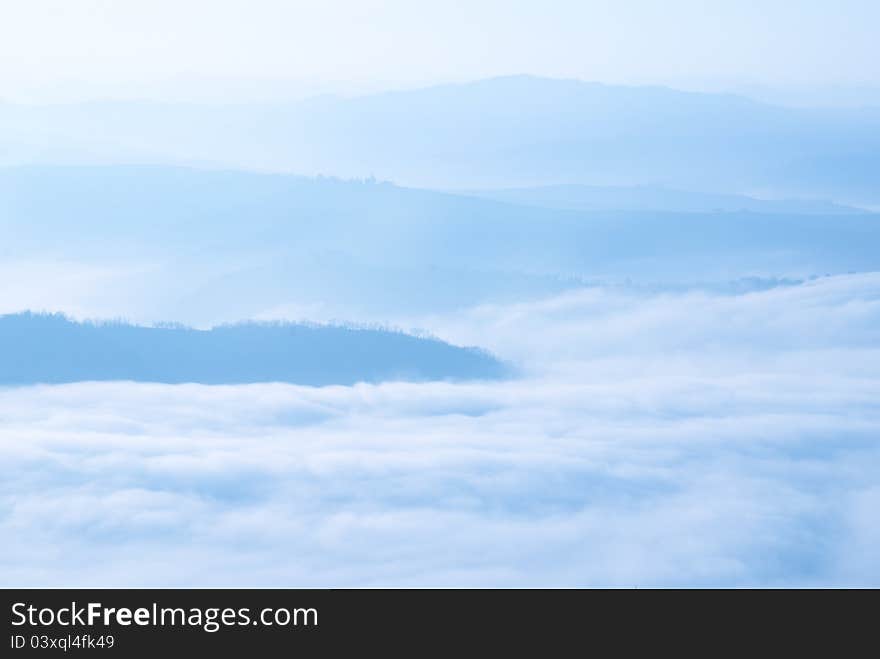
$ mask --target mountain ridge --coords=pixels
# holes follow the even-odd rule
[[[6,145],[2,163],[17,164],[60,159],[115,163],[125,160],[213,164],[232,168],[334,175],[349,179],[373,176],[409,186],[436,189],[522,187],[570,182],[591,185],[650,185],[732,193],[765,192],[770,196],[820,196],[855,205],[880,203],[880,110],[800,108],[771,105],[737,95],[694,92],[654,86],[619,86],[527,76],[506,77],[348,97],[320,96],[303,101],[235,106],[120,102],[82,106],[0,107],[0,146]]]
[[[504,377],[509,369],[487,352],[473,347],[457,347],[434,338],[418,337],[398,331],[356,328],[337,325],[253,322],[223,325],[203,331],[180,325],[148,326],[132,325],[121,321],[99,322],[76,322],[61,314],[24,313],[0,315],[0,384],[13,385],[117,380],[168,383],[234,384],[264,382],[282,382],[320,386],[361,382],[493,379]]]

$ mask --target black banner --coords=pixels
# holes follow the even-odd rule
[[[541,655],[604,651],[639,652],[689,648],[711,652],[723,648],[754,652],[800,648],[838,652],[845,646],[869,648],[875,645],[876,591],[868,591],[454,590],[5,590],[3,595],[7,634],[3,656],[84,654],[125,657],[250,653],[267,654],[344,651],[419,654],[438,651],[469,655],[475,651],[529,651]]]

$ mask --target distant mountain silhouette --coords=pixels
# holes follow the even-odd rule
[[[485,379],[504,377],[507,368],[486,352],[477,349],[455,347],[438,340],[382,330],[294,324],[244,324],[216,327],[207,331],[176,327],[142,327],[119,323],[77,323],[59,315],[25,313],[0,317],[0,384],[62,383],[92,380],[126,380],[171,383],[231,384],[275,381],[311,385],[350,384],[359,382]]]
[[[440,188],[523,187],[567,182],[597,185],[659,185],[676,188],[736,192],[765,191],[778,195],[829,197],[854,202],[880,204],[880,109],[808,109],[771,106],[734,95],[684,92],[660,87],[630,87],[512,75],[473,82],[347,98],[324,96],[293,103],[224,106],[123,102],[93,103],[50,107],[0,106],[0,163],[57,162],[203,164],[355,177],[372,175],[412,186]]]
[[[294,277],[320,285],[309,273],[322,272],[321,262],[332,261],[336,269],[359,266],[358,275],[380,267],[405,280],[407,272],[431,267],[468,272],[472,279],[481,272],[582,277],[612,274],[626,276],[677,272],[690,278],[723,263],[732,276],[787,275],[792,267],[819,273],[880,268],[880,215],[865,213],[811,213],[734,211],[683,213],[671,210],[588,211],[551,208],[400,187],[389,184],[235,172],[139,166],[117,167],[31,167],[0,169],[0,254],[22,258],[46,253],[84,260],[141,259],[206,263],[225,268],[238,262],[265,265],[276,262]],[[705,204],[705,194],[690,203],[684,194],[677,204]],[[505,277],[495,277],[493,286],[503,288]],[[298,287],[296,281],[287,281],[284,288]]]
[[[570,184],[522,188],[510,188],[483,190],[464,190],[459,194],[512,203],[567,210],[600,211],[654,211],[708,213],[721,212],[755,212],[767,214],[780,213],[784,214],[825,215],[864,213],[862,209],[826,201],[806,199],[761,199],[743,195],[705,193],[650,186],[591,186]]]

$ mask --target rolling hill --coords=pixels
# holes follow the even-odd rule
[[[120,323],[77,323],[59,315],[22,313],[0,317],[0,385],[115,380],[174,383],[228,384],[262,382],[282,382],[312,385],[351,384],[358,382],[487,379],[505,376],[506,367],[484,351],[452,346],[435,339],[421,338],[386,330],[312,325],[251,323],[197,330],[184,327],[144,327]]]

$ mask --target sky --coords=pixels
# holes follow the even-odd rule
[[[98,95],[134,86],[149,94],[168,94],[197,80],[210,80],[242,95],[258,94],[253,81],[290,81],[303,94],[330,90],[355,91],[520,73],[618,83],[646,83],[696,87],[726,85],[849,85],[872,88],[880,84],[880,50],[876,37],[880,5],[872,0],[817,1],[763,0],[552,0],[542,3],[507,0],[432,1],[371,0],[0,0],[0,98],[39,97],[69,89]]]

